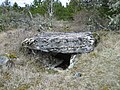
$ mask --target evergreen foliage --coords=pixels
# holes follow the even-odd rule
[[[53,16],[59,20],[72,20],[73,19],[73,15],[75,10],[74,9],[76,8],[72,8],[75,6],[73,6],[71,1],[71,5],[67,5],[65,8],[59,0],[53,0]],[[32,13],[32,14],[36,14],[39,13],[40,15],[47,16],[49,15],[50,1],[51,0],[42,0],[44,1],[38,0],[34,0],[33,5],[31,5],[30,10]]]
[[[19,7],[17,3],[15,2],[13,5],[13,10],[17,11],[15,12],[19,11]]]
[[[118,0],[81,0],[81,4],[82,8],[85,8],[87,10],[95,10],[93,11],[97,13],[97,17],[100,18],[106,22],[108,23],[106,24],[103,23],[99,25],[101,26],[105,29],[115,30],[119,30],[120,28],[120,1]],[[98,21],[96,20],[98,19],[94,20],[98,22],[96,23],[101,23]],[[94,19],[96,18],[91,18]],[[106,20],[108,21],[105,21]]]
[[[91,16],[89,16],[90,20],[89,18],[88,23],[92,21],[92,25],[94,22],[94,25],[98,25],[103,28],[109,29],[113,29],[116,30],[120,28],[120,1],[118,0],[70,0],[69,4],[67,3],[66,7],[62,5],[62,3],[58,0],[52,0],[52,8],[51,5],[51,0],[34,0],[32,4],[30,5],[26,5],[26,7],[19,7],[17,3],[15,2],[12,7],[9,0],[5,0],[0,7],[0,18],[1,16],[1,15],[6,13],[10,11],[10,10],[14,10],[16,12],[23,12],[23,11],[27,13],[27,12],[32,14],[30,15],[34,15],[39,14],[45,17],[49,17],[51,12],[53,18],[55,18],[59,20],[73,20],[74,15],[84,10],[90,11],[91,14],[91,10],[93,14],[91,19]],[[108,20],[104,22],[106,23],[107,21],[107,24],[104,24],[102,20]],[[52,13],[51,11],[52,9]]]

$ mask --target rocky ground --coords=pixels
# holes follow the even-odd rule
[[[93,52],[85,54],[79,55],[76,56],[77,61],[73,68],[65,70],[61,70],[57,71],[50,69],[48,69],[41,65],[41,60],[43,61],[48,58],[50,58],[45,55],[41,55],[41,59],[36,59],[37,57],[33,54],[29,53],[25,53],[25,51],[23,51],[21,47],[21,43],[26,37],[30,37],[38,33],[38,31],[33,29],[29,30],[23,29],[13,29],[8,31],[0,33],[0,55],[4,55],[12,59],[12,65],[9,67],[5,65],[0,66],[0,90],[120,90],[120,46],[120,35],[119,33],[104,31],[97,31],[97,33],[99,33],[101,38],[100,42]],[[67,23],[68,22],[57,21],[55,26],[53,30],[51,28],[50,31],[63,31],[67,32],[72,30],[75,31],[75,27],[73,30],[73,27],[65,23]],[[81,28],[78,25],[77,28]]]

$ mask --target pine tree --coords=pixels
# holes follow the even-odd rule
[[[19,7],[17,3],[15,2],[13,5],[13,10],[18,11]]]

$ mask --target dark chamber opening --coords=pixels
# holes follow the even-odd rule
[[[52,56],[60,60],[63,60],[63,62],[57,66],[55,66],[55,68],[59,68],[59,67],[63,69],[63,70],[67,69],[70,64],[71,54],[67,54],[60,53],[56,54],[55,56]]]

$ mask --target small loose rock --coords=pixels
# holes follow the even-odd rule
[[[81,77],[83,75],[79,72],[76,72],[74,75],[74,77]]]

